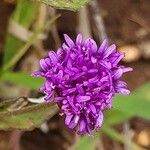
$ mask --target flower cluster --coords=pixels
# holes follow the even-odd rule
[[[70,128],[76,130],[78,134],[84,134],[86,133],[91,134],[92,130],[100,128],[102,124],[103,120],[103,113],[106,108],[111,108],[112,104],[112,99],[116,93],[120,93],[126,95],[130,93],[125,82],[120,80],[123,73],[133,70],[129,66],[127,68],[118,64],[120,60],[124,57],[124,53],[118,52],[116,51],[116,47],[114,44],[109,46],[107,40],[103,41],[100,47],[98,47],[95,41],[90,38],[83,40],[81,34],[79,34],[74,43],[68,35],[64,35],[65,41],[62,45],[62,47],[58,49],[56,53],[54,51],[50,51],[47,57],[40,60],[40,64],[41,68],[40,71],[33,73],[33,76],[38,77],[43,77],[46,79],[45,84],[41,87],[40,91],[46,94],[45,100],[48,101],[53,100],[61,109],[62,113],[65,117],[65,124]],[[51,98],[55,93],[58,96],[53,99]]]

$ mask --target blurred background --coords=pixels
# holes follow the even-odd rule
[[[88,4],[77,11],[55,9],[42,3],[28,0],[0,0],[0,66],[2,71],[0,73],[0,100],[8,99],[25,96],[26,97],[39,97],[41,94],[37,91],[44,80],[38,79],[33,79],[30,75],[32,72],[39,69],[39,59],[45,56],[49,50],[57,50],[63,41],[63,34],[66,33],[74,39],[79,32],[83,33],[84,37],[93,37],[99,44],[104,38],[108,38],[110,43],[115,43],[118,47],[118,51],[122,51],[127,54],[121,64],[133,67],[134,71],[123,76],[123,78],[128,84],[130,90],[134,93],[127,97],[117,97],[114,106],[114,110],[106,112],[106,123],[102,129],[96,133],[95,137],[81,137],[77,136],[66,128],[62,117],[57,113],[50,119],[41,126],[31,131],[21,131],[14,128],[8,131],[4,131],[3,129],[8,130],[7,128],[0,126],[0,150],[93,150],[135,150],[150,149],[150,0],[93,0]],[[4,119],[0,119],[0,124],[5,121]],[[0,113],[3,110],[0,103]],[[59,18],[58,14],[62,15]],[[117,109],[115,111],[115,105]]]

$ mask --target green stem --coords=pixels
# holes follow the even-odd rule
[[[2,72],[6,72],[6,71],[17,63],[20,59],[27,51],[30,47],[36,40],[39,34],[43,32],[43,30],[47,29],[51,24],[52,26],[52,22],[53,24],[60,16],[61,15],[57,15],[54,17],[49,21],[47,23],[45,26],[39,29],[33,33],[29,39],[29,40],[18,52],[7,64],[3,66]]]

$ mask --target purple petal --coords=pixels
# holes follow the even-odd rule
[[[57,60],[57,56],[55,52],[51,51],[49,53],[49,57],[53,65],[54,64],[55,65],[56,64],[58,59]]]
[[[128,71],[133,71],[133,68],[129,67],[125,67],[124,69],[123,67],[123,73],[130,72]]]
[[[120,68],[118,69],[114,72],[113,78],[116,79],[120,78],[122,76],[123,72],[124,71]]]
[[[63,71],[61,70],[59,70],[57,77],[60,79],[64,78],[63,77]]]
[[[99,115],[96,121],[96,128],[100,128],[102,126],[103,120],[103,113],[100,111]]]
[[[112,104],[110,103],[105,106],[109,109],[113,108],[112,107]]]
[[[90,69],[89,68],[88,73],[97,73],[98,71],[98,69]]]
[[[98,50],[98,53],[101,53],[105,51],[107,47],[108,43],[108,40],[106,38],[102,43]]]
[[[76,88],[71,88],[63,91],[63,96],[70,94],[76,91]]]
[[[98,63],[101,65],[106,68],[111,69],[112,66],[111,63],[104,60],[102,60]]]
[[[91,105],[89,106],[91,110],[95,115],[96,113],[96,108],[93,104],[89,104]]]
[[[78,116],[77,114],[74,118],[74,122],[77,124],[80,118],[79,114]]]
[[[31,75],[31,76],[36,77],[41,77],[41,72],[39,71],[35,71],[37,72],[33,72]]]
[[[62,48],[58,48],[57,53],[58,56],[62,55],[63,51],[63,49]]]
[[[41,59],[40,61],[40,65],[43,70],[46,71],[46,70],[48,66],[45,62],[45,59]]]
[[[112,59],[113,64],[115,64],[115,65],[119,63],[117,62],[119,62],[124,58],[125,54],[126,53],[121,53],[120,51],[119,56],[115,57],[113,58],[115,59]]]
[[[65,122],[66,125],[69,125],[73,117],[73,115],[66,115]]]
[[[97,45],[95,41],[93,39],[89,38],[85,40],[85,43],[84,43],[87,48],[89,48],[92,53],[95,53],[97,50]]]
[[[51,63],[49,58],[45,58],[45,63],[48,65],[46,66],[50,68],[51,64]]]
[[[70,58],[67,63],[67,67],[70,68],[72,68],[72,62]]]
[[[110,46],[105,50],[103,56],[104,54],[104,59],[108,57],[110,55],[116,51],[116,45],[114,44]]]
[[[99,81],[98,77],[96,76],[92,78],[91,78],[88,80],[90,84],[91,83],[95,83]]]
[[[103,104],[101,103],[103,102],[99,101],[95,103],[95,105],[100,106]]]
[[[90,100],[90,96],[78,96],[77,98],[77,102],[85,102]]]
[[[78,45],[82,43],[82,34],[78,34],[78,35],[76,39],[76,44]]]
[[[94,57],[92,55],[91,59],[92,63],[94,63],[95,64],[98,60]]]
[[[68,110],[69,105],[67,104],[64,105],[63,104],[61,108],[62,110],[63,111],[65,112],[67,110]]]
[[[117,87],[126,87],[127,85],[127,83],[123,81],[117,81],[116,86]]]
[[[79,134],[83,134],[85,132],[86,128],[86,124],[84,120],[82,120],[84,119],[80,120],[79,125]]]
[[[67,44],[70,48],[74,46],[74,43],[72,39],[66,34],[64,34],[64,37]]]
[[[84,90],[82,86],[77,84],[76,87],[77,91],[78,89],[79,94],[84,94]]]
[[[58,103],[59,102],[63,101],[65,99],[62,97],[55,97],[54,100],[54,102]]]
[[[45,89],[45,84],[41,86],[40,89],[41,92],[45,93],[46,87]]]
[[[55,92],[53,92],[49,93],[48,95],[46,95],[44,99],[48,102],[49,102],[53,100],[52,97],[54,93]]]
[[[63,43],[62,46],[63,50],[67,52],[68,51],[70,51],[70,47],[67,47],[69,46],[65,44],[67,43]]]
[[[121,94],[125,95],[129,95],[130,93],[131,92],[127,89],[123,88],[118,88],[116,91]]]
[[[107,75],[103,77],[99,80],[102,82],[108,81],[109,79],[109,77]],[[101,86],[103,86],[102,84]]]
[[[78,124],[73,121],[75,120],[72,120],[68,126],[71,130],[72,129],[76,127],[77,125]]]

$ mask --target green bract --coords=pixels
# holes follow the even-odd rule
[[[75,10],[73,11],[77,10],[84,5],[90,1],[91,0],[37,0],[43,2],[44,2],[44,3],[53,7],[55,7],[60,9]]]

